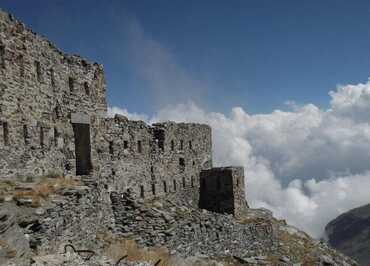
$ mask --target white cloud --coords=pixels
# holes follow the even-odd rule
[[[117,114],[125,116],[129,119],[132,120],[141,120],[147,122],[149,120],[147,115],[143,114],[133,113],[129,113],[127,109],[123,109],[118,107],[108,107],[107,116],[110,117],[114,117],[115,114]]]
[[[337,91],[331,91],[330,96],[332,97],[331,104],[333,111],[338,115],[352,119],[359,122],[370,122],[370,83],[368,82],[364,84],[350,85],[343,86],[338,88]]]

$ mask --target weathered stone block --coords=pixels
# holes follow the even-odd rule
[[[242,215],[245,212],[247,205],[245,198],[244,179],[244,171],[243,167],[222,167],[218,168],[214,168],[202,170],[200,174],[200,194],[199,207],[211,211],[221,213],[227,213],[232,214],[237,217]]]
[[[84,113],[72,113],[71,116],[71,123],[84,124],[90,124],[90,116]]]

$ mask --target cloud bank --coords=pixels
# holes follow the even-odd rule
[[[320,237],[327,222],[341,213],[350,209],[370,202],[370,81],[364,84],[341,86],[335,91],[330,92],[331,100],[329,109],[323,110],[312,104],[296,106],[290,111],[277,110],[269,114],[249,114],[239,107],[233,108],[229,114],[205,111],[194,103],[179,104],[162,109],[149,119],[144,116],[145,120],[152,122],[171,120],[178,121],[207,123],[213,128],[214,158],[215,165],[241,165],[245,167],[247,200],[252,207],[264,207],[273,211],[275,216],[285,219],[290,223],[306,231],[315,237]],[[112,108],[111,112],[118,112],[118,108]],[[131,117],[144,117],[135,114]],[[127,109],[122,112],[127,114]]]

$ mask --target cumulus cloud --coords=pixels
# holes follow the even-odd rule
[[[239,107],[234,107],[228,115],[215,112],[208,112],[191,102],[165,107],[146,121],[155,122],[168,120],[207,123],[213,128],[214,156],[215,165],[241,165],[245,167],[247,199],[252,207],[265,207],[273,211],[277,217],[285,219],[291,224],[303,229],[315,237],[320,237],[327,222],[347,210],[370,202],[370,134],[369,107],[370,83],[338,87],[336,91],[330,92],[331,102],[330,109],[322,110],[311,103],[300,107],[295,105],[291,112],[277,110],[269,114],[249,114]]]
[[[116,107],[108,107],[107,114],[108,117],[114,117],[115,114],[117,114],[125,116],[129,119],[132,120],[141,120],[146,122],[150,121],[149,120],[148,116],[144,114],[134,113],[129,113],[127,109]]]
[[[370,122],[370,89],[369,82],[363,84],[362,83],[355,85],[348,85],[340,87],[336,91],[332,91],[329,93],[332,99],[331,104],[333,110],[337,115],[341,115],[342,117],[346,117],[355,121],[360,122]]]

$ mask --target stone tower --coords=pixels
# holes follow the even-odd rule
[[[212,168],[201,171],[200,176],[200,194],[199,207],[211,211],[221,213],[227,213],[232,214],[236,217],[240,217],[247,207],[247,204],[245,199],[244,180],[244,174],[243,167],[222,167],[218,168]]]

